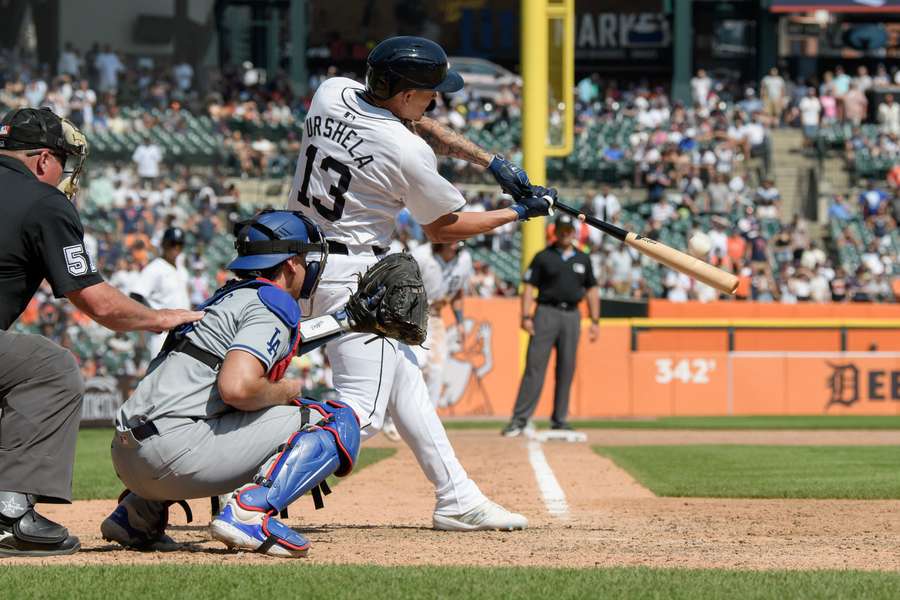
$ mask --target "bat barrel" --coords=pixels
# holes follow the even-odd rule
[[[572,207],[557,201],[553,207],[577,217],[592,226],[617,239],[626,243],[640,252],[669,267],[685,274],[722,292],[733,295],[736,291],[738,284],[738,278],[734,275],[689,255],[650,239],[625,230],[577,210]]]

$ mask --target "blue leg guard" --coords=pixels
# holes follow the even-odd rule
[[[298,403],[302,406],[319,413],[322,418],[316,425],[308,426],[292,435],[281,452],[265,471],[257,476],[256,485],[246,487],[239,491],[235,499],[241,508],[272,514],[277,513],[308,491],[316,493],[327,477],[333,473],[343,477],[351,472],[359,451],[359,424],[352,409],[337,402],[321,403],[301,398]]]

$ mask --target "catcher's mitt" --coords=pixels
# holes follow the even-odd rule
[[[391,337],[409,345],[420,345],[425,339],[426,333],[428,302],[419,267],[410,254],[398,253],[389,255],[369,268],[359,279],[357,290],[350,298],[346,307],[352,331],[373,333],[382,336]]]

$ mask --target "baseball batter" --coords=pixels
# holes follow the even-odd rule
[[[229,546],[282,557],[305,556],[309,541],[276,519],[277,514],[305,492],[311,492],[319,505],[325,478],[333,473],[344,476],[352,469],[359,447],[359,422],[352,410],[338,402],[320,403],[300,397],[301,381],[284,377],[290,360],[356,326],[345,311],[301,322],[297,299],[313,296],[327,257],[327,245],[320,230],[308,219],[292,211],[265,211],[239,226],[236,244],[239,256],[227,267],[238,275],[199,307],[206,312],[202,322],[178,329],[170,337],[131,397],[119,408],[111,453],[116,472],[128,490],[113,513],[100,525],[104,538],[129,547],[154,549],[174,543],[165,533],[168,507],[173,501],[235,493],[211,525],[212,536]]]
[[[526,173],[499,156],[493,156],[467,140],[422,115],[433,105],[438,92],[456,92],[464,86],[461,76],[450,69],[443,49],[433,41],[414,37],[394,37],[381,42],[370,52],[365,86],[341,76],[324,81],[315,94],[305,120],[305,133],[288,205],[311,218],[335,244],[316,294],[302,306],[313,316],[326,314],[343,306],[356,283],[356,274],[380,259],[391,241],[396,216],[405,206],[432,241],[450,243],[486,232],[509,222],[548,214],[556,192],[530,185]],[[342,402],[352,407],[361,421],[361,439],[367,439],[379,431],[389,408],[401,437],[411,448],[426,475],[435,487],[434,527],[447,530],[520,529],[527,527],[527,519],[488,500],[460,465],[433,406],[416,358],[408,346],[362,334],[347,334],[325,347],[333,369],[334,385]],[[437,170],[436,152],[468,161],[489,169],[503,189],[517,200],[511,207],[487,212],[461,212],[466,200]]]
[[[130,294],[135,299],[155,309],[170,308],[186,310],[192,308],[188,291],[189,274],[183,263],[179,258],[185,245],[185,233],[181,228],[171,227],[164,231],[161,243],[161,255],[151,261],[142,270]],[[148,347],[151,357],[156,356],[161,349],[167,333],[151,335]]]
[[[468,284],[474,272],[470,253],[459,243],[437,244],[423,244],[411,252],[420,266],[429,301],[428,333],[425,344],[412,348],[422,370],[432,404],[437,408],[441,407],[445,381],[444,368],[448,355],[447,332],[441,314],[444,307],[450,303],[457,327],[457,336],[462,344],[464,318],[463,303]]]

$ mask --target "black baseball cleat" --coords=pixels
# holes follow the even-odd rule
[[[66,528],[42,516],[34,510],[34,497],[23,493],[0,491],[0,557],[40,557],[73,554],[81,548],[78,537],[70,536]]]
[[[10,525],[5,518],[0,517],[0,557],[41,557],[72,554],[78,551],[81,547],[79,539],[74,536],[70,536],[66,528],[45,518],[32,509]]]
[[[501,436],[508,438],[512,438],[521,436],[525,432],[525,428],[513,423],[509,423],[501,432]]]
[[[574,428],[568,423],[560,423],[551,425],[551,430],[562,431],[574,431]]]

